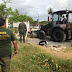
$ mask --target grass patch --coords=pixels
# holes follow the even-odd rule
[[[12,55],[11,68],[11,72],[72,72],[72,60],[66,59],[66,60],[58,58],[46,53],[37,46],[32,45],[28,43],[22,44],[18,43],[19,49],[18,47],[18,51],[19,51],[17,55],[13,56]]]

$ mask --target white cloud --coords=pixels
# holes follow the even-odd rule
[[[38,17],[38,13],[41,19],[42,17],[42,20],[44,16],[44,20],[47,15],[47,11],[50,6],[53,10],[53,11],[62,10],[68,8],[68,9],[72,9],[72,4],[71,0],[10,0],[12,1],[12,3],[7,5],[10,6],[14,9],[18,9],[19,10],[21,14],[25,14],[26,13],[31,16],[35,18]],[[0,0],[0,1],[1,1],[2,0]]]
[[[66,9],[68,6],[68,0],[60,0],[60,5],[62,9]]]

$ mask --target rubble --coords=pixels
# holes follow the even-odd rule
[[[49,49],[53,49],[55,51],[59,51],[63,49],[66,49],[66,46],[62,45],[49,45],[47,46]]]

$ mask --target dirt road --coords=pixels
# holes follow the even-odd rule
[[[72,43],[72,40],[68,40],[64,42],[55,42],[50,40],[50,38],[47,38],[46,40],[48,45],[54,46],[52,45],[56,46],[61,45],[61,46],[70,47]],[[38,43],[42,40],[41,39],[37,38],[28,38],[27,42],[36,44],[40,44]]]

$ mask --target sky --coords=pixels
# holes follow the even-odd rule
[[[47,20],[48,16],[48,9],[51,8],[53,9],[53,11],[63,10],[67,9],[72,10],[72,0],[11,0],[11,3],[9,3],[8,2],[7,7],[12,7],[12,9],[19,9],[17,10],[21,13],[19,14],[25,14],[30,16],[35,20],[37,20],[39,17],[40,22],[41,21]],[[1,3],[1,0],[0,1]]]

